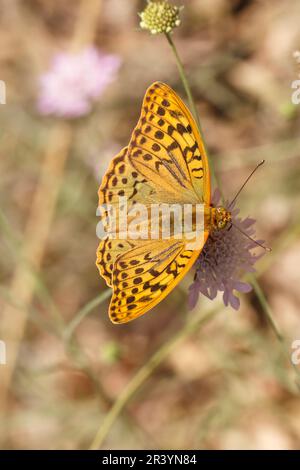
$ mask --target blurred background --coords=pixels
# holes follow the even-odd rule
[[[300,6],[298,0],[182,0],[181,26],[174,31],[173,38],[184,63],[198,107],[207,144],[225,195],[231,197],[257,162],[265,157],[266,163],[240,196],[239,205],[242,215],[257,218],[257,235],[274,249],[257,263],[257,278],[286,342],[285,352],[267,321],[264,310],[254,292],[242,296],[239,312],[201,298],[192,313],[187,310],[187,295],[193,272],[152,312],[127,325],[114,326],[107,316],[109,293],[95,266],[97,189],[110,160],[126,144],[137,121],[144,91],[155,80],[165,81],[185,99],[172,52],[163,35],[153,36],[139,28],[138,13],[146,6],[144,1],[100,0],[21,0],[0,0],[0,79],[6,83],[6,105],[0,105],[0,339],[6,343],[7,365],[0,365],[0,449],[88,449],[100,427],[102,449],[169,449],[294,449],[300,447],[300,410],[299,391],[295,385],[296,373],[289,361],[292,342],[300,337],[300,240],[299,187],[300,169],[299,106],[291,104],[292,82],[299,78],[300,71],[293,54],[300,46],[299,14]],[[54,104],[59,92],[52,77],[60,73],[64,81],[64,59],[70,52],[79,54],[93,45],[101,51],[102,63],[91,54],[81,75],[87,80],[93,105],[72,102],[72,96],[58,97],[66,103],[64,110]],[[207,312],[215,305],[219,312],[205,325],[186,330],[186,324],[196,315]],[[104,430],[113,405],[120,397],[124,399],[121,411]],[[124,390],[142,367],[148,373],[124,396]],[[93,90],[93,79],[99,75],[103,82],[98,96]],[[157,350],[159,357],[157,369],[147,362]],[[74,62],[68,73],[77,73],[79,65]],[[161,351],[165,344],[170,346],[168,355]]]

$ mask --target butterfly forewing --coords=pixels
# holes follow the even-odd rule
[[[189,197],[189,203],[195,194],[198,200],[210,203],[210,182],[207,158],[202,140],[192,115],[182,101],[171,88],[164,84],[158,82],[150,86],[144,97],[140,119],[133,133],[129,146],[129,158],[135,168],[149,180],[157,184],[158,176],[175,191],[183,197]]]

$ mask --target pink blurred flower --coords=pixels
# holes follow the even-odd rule
[[[194,308],[201,293],[210,299],[214,299],[219,291],[223,292],[223,301],[226,306],[231,305],[232,308],[238,310],[240,306],[240,301],[238,297],[234,295],[234,291],[246,293],[252,290],[251,285],[240,280],[246,272],[255,272],[254,264],[264,253],[255,256],[251,251],[258,246],[250,240],[237,229],[233,225],[230,229],[218,230],[214,231],[209,237],[198,259],[195,264],[196,270],[194,281],[189,289],[189,304],[190,308]],[[238,216],[240,210],[231,205],[232,222],[248,235],[253,238],[255,231],[253,227],[255,220],[250,218],[242,219]],[[212,205],[216,207],[220,202],[220,192],[216,190],[212,199]],[[257,242],[263,243],[262,239]]]
[[[92,108],[93,102],[99,98],[109,84],[116,78],[116,74],[121,64],[121,60],[118,56],[105,54],[93,46],[89,46],[78,53],[57,53],[53,59],[50,69],[40,77],[39,81],[40,87],[37,105],[39,112],[44,115],[52,115],[71,118],[83,116],[90,112]]]

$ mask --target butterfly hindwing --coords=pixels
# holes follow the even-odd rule
[[[97,257],[96,264],[98,268],[100,274],[104,279],[109,287],[113,287],[112,278],[113,271],[116,260],[123,254],[134,248],[134,244],[128,240],[122,239],[114,239],[109,236],[105,236],[101,241],[98,247],[97,252]]]
[[[125,253],[118,258],[115,264],[113,272],[113,279],[114,291],[110,306],[109,313],[111,320],[115,323],[124,323],[132,320],[140,316],[153,307],[165,297],[178,283],[186,272],[192,265],[198,255],[198,252],[187,250],[181,240],[171,240],[160,241],[148,241]]]

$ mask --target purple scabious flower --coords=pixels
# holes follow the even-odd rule
[[[73,118],[84,116],[91,111],[93,102],[99,98],[109,84],[116,78],[116,74],[122,62],[118,56],[105,54],[100,51],[94,46],[89,46],[77,53],[68,53],[62,52],[55,55],[53,59],[49,70],[40,76],[39,81],[40,88],[37,103],[37,107],[39,112],[44,115],[52,115],[60,117]]]
[[[255,272],[254,264],[264,253],[257,255],[253,254],[252,250],[258,246],[239,231],[234,225],[253,238],[255,233],[254,226],[255,220],[250,218],[241,219],[238,215],[240,211],[232,205],[230,209],[232,217],[233,224],[230,229],[214,230],[209,236],[200,255],[195,264],[196,270],[194,281],[189,289],[189,304],[190,308],[194,308],[201,293],[210,299],[214,299],[219,291],[223,292],[223,301],[226,307],[229,305],[237,311],[240,306],[240,300],[234,293],[234,291],[246,293],[252,290],[251,285],[240,280],[246,272]],[[215,208],[219,205],[221,197],[220,192],[216,190],[212,198],[212,204]],[[228,202],[223,206],[229,210]],[[261,239],[256,241],[260,243],[264,243]]]

